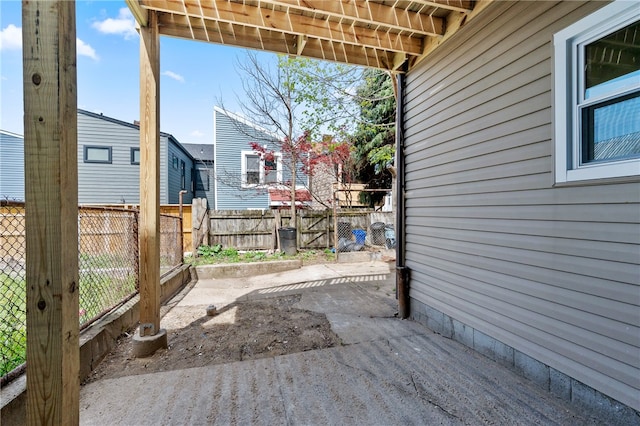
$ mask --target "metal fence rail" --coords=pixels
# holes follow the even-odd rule
[[[78,243],[79,259],[79,324],[85,327],[137,293],[138,289],[139,263],[138,226],[139,215],[138,210],[98,207],[80,207],[78,213],[79,239]],[[3,201],[0,207],[0,374],[5,382],[7,374],[24,365],[26,353],[26,277],[25,214],[24,203]],[[160,246],[162,273],[182,264],[182,232],[181,219],[175,216],[161,215],[160,222],[161,231]]]

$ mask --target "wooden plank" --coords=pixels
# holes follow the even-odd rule
[[[156,13],[149,13],[149,26],[140,28],[140,105],[141,109],[140,138],[141,159],[140,172],[140,225],[139,229],[140,247],[140,336],[156,335],[160,329],[160,219],[159,215],[160,195],[160,170],[159,93],[159,34]]]
[[[22,14],[23,22],[24,122],[26,201],[27,285],[27,423],[32,425],[53,424],[73,425],[79,423],[78,231],[77,222],[77,128],[75,2],[63,1],[23,1]]]
[[[188,3],[186,13],[191,17],[185,23],[201,17],[205,20],[269,30],[277,30],[295,35],[299,37],[315,37],[331,41],[333,40],[350,44],[366,46],[401,52],[407,52],[416,55],[422,53],[422,37],[415,32],[411,36],[374,27],[360,26],[355,26],[352,22],[346,23],[337,20],[319,19],[313,16],[297,15],[295,19],[290,19],[289,11],[265,8],[255,5],[235,3],[221,0],[217,0],[207,4]],[[176,2],[167,2],[162,4],[156,3],[152,5],[155,10],[176,14],[184,13],[184,5]],[[297,53],[305,49],[300,49],[300,39],[298,39]]]

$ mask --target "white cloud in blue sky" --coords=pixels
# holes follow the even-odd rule
[[[166,76],[180,82],[184,83],[185,80],[183,76],[171,71],[167,70],[167,71],[162,72],[162,75]]]
[[[125,7],[120,9],[117,18],[108,18],[102,21],[97,21],[92,24],[92,27],[104,34],[122,35],[126,39],[134,37],[138,34],[135,28],[135,20],[129,9]]]
[[[0,31],[0,50],[20,50],[22,47],[22,33],[21,28],[16,26],[10,23],[8,26]]]
[[[22,50],[22,29],[10,23],[8,26],[0,31],[0,50]],[[77,55],[82,56],[86,56],[98,62],[99,57],[91,46],[78,38],[76,40],[77,48]]]
[[[76,52],[78,56],[85,56],[97,61],[99,60],[99,56],[98,56],[93,48],[88,44],[82,41],[81,39],[77,38],[76,41]]]
[[[77,94],[79,107],[88,111],[101,112],[106,116],[129,122],[139,119],[140,111],[139,87],[140,83],[139,63],[140,49],[135,20],[124,0],[76,0],[77,74]],[[243,94],[242,77],[236,66],[236,58],[245,54],[244,50],[228,46],[204,43],[163,36],[160,40],[162,79],[160,102],[161,130],[171,134],[181,142],[213,143],[213,107],[223,101],[228,111],[239,112]],[[1,72],[0,109],[0,129],[19,134],[23,134],[23,91],[21,2],[0,0],[2,19],[0,27]],[[263,61],[273,61],[276,55],[258,52]]]

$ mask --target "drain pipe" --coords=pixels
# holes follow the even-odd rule
[[[405,74],[400,72],[397,76],[396,121],[396,228],[396,293],[398,301],[398,314],[399,318],[404,319],[408,318],[410,313],[409,284],[409,270],[405,265],[405,211],[404,198],[405,188],[405,169],[404,146],[404,102]],[[406,71],[406,64],[403,69]]]

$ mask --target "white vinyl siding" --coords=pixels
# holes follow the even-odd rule
[[[554,187],[552,44],[552,35],[606,4],[599,2],[496,2],[407,75],[405,115],[406,193],[406,264],[411,270],[411,297],[520,351],[634,408],[640,409],[640,195],[637,181],[575,187]]]

